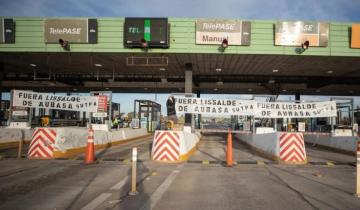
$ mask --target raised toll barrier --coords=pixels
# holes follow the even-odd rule
[[[67,158],[85,152],[88,135],[88,128],[72,127],[46,128],[40,127],[35,129],[30,146],[28,154],[29,158],[51,159],[54,158]],[[113,145],[124,143],[128,141],[148,135],[147,130],[145,129],[139,129],[123,128],[119,130],[107,131],[94,131],[94,141],[95,149],[99,149],[109,147]]]
[[[186,161],[193,152],[195,151],[197,143],[198,143],[201,137],[199,132],[192,133],[181,131],[163,130],[165,131],[156,131],[154,136],[152,152],[152,159],[156,161],[165,162],[175,162]]]
[[[307,163],[306,152],[304,142],[304,138],[302,133],[292,132],[273,132],[271,133],[256,134],[248,133],[239,133],[235,134],[240,140],[248,145],[257,152],[270,159],[277,161],[281,163],[290,164],[303,164]]]

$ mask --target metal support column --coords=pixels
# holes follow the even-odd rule
[[[198,114],[198,118],[197,116],[198,119],[198,123],[197,128],[200,129],[201,129],[201,114]],[[197,98],[200,98],[200,91],[197,91]]]
[[[295,103],[300,103],[301,101],[300,97],[300,93],[295,93]],[[297,128],[297,130],[294,129],[296,133],[298,130],[298,118],[295,118],[295,128]]]
[[[2,84],[3,78],[4,66],[3,62],[0,62],[0,106],[1,108],[2,97],[2,93],[3,89]],[[1,124],[3,120],[3,116],[1,115],[0,115],[0,122]]]
[[[192,71],[188,70],[186,70],[185,73],[185,98],[187,93],[188,94],[192,93],[192,86],[193,80],[192,75]],[[185,126],[192,126],[192,120],[193,122],[192,115],[191,113],[190,113],[186,113],[185,116]]]

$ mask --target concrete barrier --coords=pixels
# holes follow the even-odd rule
[[[278,161],[280,160],[279,156],[280,150],[278,138],[279,136],[277,132],[273,132],[275,133],[258,134],[246,133],[236,133],[235,136],[239,139],[246,144],[251,147],[251,149],[260,154],[272,160]]]
[[[88,134],[88,129],[79,127],[58,127],[54,128],[36,128],[30,145],[29,152],[29,158],[42,158],[46,159],[51,158],[67,158],[85,152]],[[148,135],[147,130],[145,129],[139,129],[123,128],[119,130],[105,131],[94,131],[94,139],[95,149],[99,149],[112,146],[113,145],[124,143],[128,141]]]
[[[0,127],[0,148],[5,148],[14,147],[18,146],[20,140],[22,140],[26,142],[30,142],[31,140],[32,134],[34,130],[32,129],[26,129],[14,128]]]
[[[152,159],[157,161],[166,162],[175,162],[186,161],[190,156],[196,149],[196,144],[200,141],[201,135],[199,132],[192,133],[181,131],[156,131],[154,137],[152,152]]]
[[[277,132],[272,133],[259,134],[245,133],[235,133],[236,137],[248,145],[256,152],[268,158],[281,163],[298,164],[303,164],[307,162],[304,139],[302,133],[295,133]]]
[[[308,134],[304,134],[304,139],[306,143],[310,143],[314,145],[319,145],[328,149],[331,149],[340,152],[348,154],[356,154],[357,145],[358,137],[354,136],[334,136],[326,135]]]

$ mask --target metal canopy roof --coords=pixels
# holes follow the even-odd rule
[[[193,70],[193,91],[203,93],[266,94],[292,94],[296,93],[322,95],[360,95],[360,57],[285,55],[236,54],[179,53],[112,53],[98,52],[94,53],[80,52],[57,53],[53,52],[0,52],[0,59],[3,63],[3,86],[4,90],[17,89],[30,89],[44,91],[72,91],[109,90],[116,92],[184,92],[185,70]]]

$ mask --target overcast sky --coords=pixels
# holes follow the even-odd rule
[[[215,18],[257,19],[284,20],[317,20],[347,22],[360,22],[360,0],[304,0],[300,1],[294,0],[0,0],[0,16],[81,16],[104,17],[129,17],[133,16],[148,17],[192,17]]]

